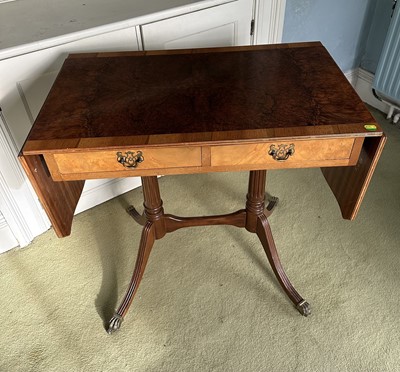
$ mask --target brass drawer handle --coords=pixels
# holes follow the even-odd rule
[[[279,161],[286,161],[290,156],[294,154],[295,151],[294,144],[286,145],[288,144],[281,144],[276,147],[275,145],[271,145],[268,153],[274,160]]]
[[[136,168],[138,164],[144,161],[144,158],[142,152],[140,151],[135,152],[131,151],[127,151],[124,156],[122,152],[118,152],[116,153],[117,159],[117,161],[122,164],[125,168]]]

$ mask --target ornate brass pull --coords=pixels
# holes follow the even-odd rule
[[[295,151],[294,144],[287,145],[285,144],[281,144],[276,147],[275,145],[271,145],[268,153],[274,160],[279,161],[285,161],[292,155],[293,155]]]
[[[117,159],[117,161],[122,164],[125,168],[136,168],[138,164],[144,161],[144,158],[142,152],[140,151],[135,152],[131,151],[127,151],[124,156],[122,152],[118,152],[116,153]]]

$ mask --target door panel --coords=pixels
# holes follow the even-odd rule
[[[164,49],[190,48],[199,47],[211,47],[241,45],[247,45],[251,44],[250,28],[252,16],[252,12],[253,0],[238,0],[232,2],[203,10],[143,25],[141,29],[143,45],[145,50]]]
[[[213,28],[213,29],[206,30],[186,35],[177,39],[168,41],[164,43],[163,49],[178,49],[183,47],[189,45],[194,48],[213,47],[221,46],[234,45],[235,43],[234,37],[235,33],[235,23],[233,22],[228,24]]]

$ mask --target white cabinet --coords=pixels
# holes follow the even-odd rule
[[[16,158],[17,153],[21,148],[65,58],[70,53],[104,51],[138,50],[138,45],[135,27],[131,27],[86,38],[0,61],[0,104],[2,111],[2,116],[0,122],[0,153],[7,153],[7,158],[1,156],[0,175],[3,182],[0,188],[0,206],[4,216],[4,223],[0,226],[5,240],[10,241],[9,226],[17,238],[20,245],[26,245],[35,237],[49,228],[49,222],[26,178]],[[85,196],[80,205],[80,210],[87,209],[130,189],[138,185],[138,181],[133,180],[122,182],[118,187],[112,186],[112,181],[88,181],[84,191]],[[104,188],[105,192],[93,192]]]
[[[143,45],[144,50],[165,49],[193,48],[243,45],[249,45],[251,42],[251,25],[253,4],[253,0],[239,0],[187,14],[158,21],[140,26]]]

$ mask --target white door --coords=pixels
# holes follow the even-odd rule
[[[247,45],[251,44],[251,24],[253,13],[253,0],[237,0],[228,3],[199,11],[146,24],[141,26],[141,31],[143,46],[143,50],[207,47],[229,46],[240,45]]]

